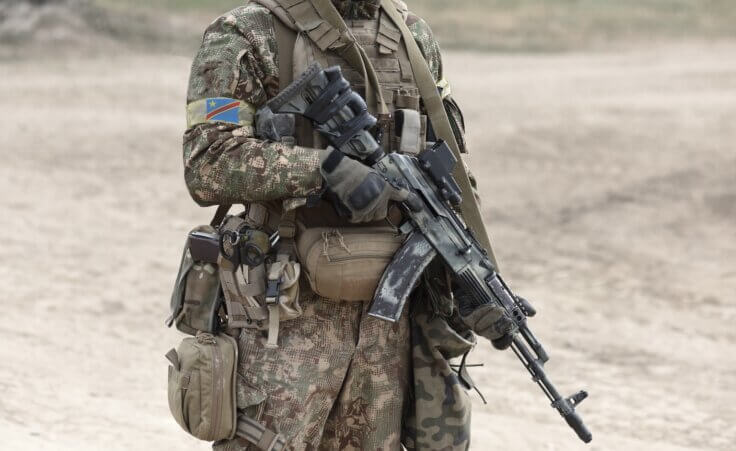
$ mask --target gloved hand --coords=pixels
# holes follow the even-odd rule
[[[350,221],[354,223],[376,221],[386,218],[390,201],[402,202],[414,195],[406,188],[396,188],[389,183],[374,169],[346,156],[340,151],[333,149],[326,149],[321,156],[321,172],[327,186],[350,212]]]
[[[504,309],[497,305],[493,304],[488,304],[478,307],[466,315],[461,315],[462,321],[477,334],[490,340],[496,349],[503,350],[510,346],[517,328],[515,324],[508,315]]]

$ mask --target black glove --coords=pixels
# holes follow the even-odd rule
[[[398,188],[391,185],[374,169],[346,156],[338,150],[327,149],[322,156],[321,172],[327,186],[335,195],[343,206],[350,211],[350,221],[355,223],[376,221],[386,218],[390,201],[402,202],[414,195],[405,188]]]

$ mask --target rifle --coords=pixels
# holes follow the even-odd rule
[[[408,237],[384,272],[369,310],[371,316],[394,322],[398,320],[408,297],[425,268],[439,256],[453,275],[456,283],[470,295],[460,297],[459,311],[471,312],[481,306],[494,303],[503,308],[517,327],[510,347],[562,417],[584,442],[589,443],[593,437],[574,408],[589,395],[584,390],[567,397],[562,397],[545,373],[544,366],[550,357],[528,326],[527,319],[537,313],[528,301],[513,294],[496,269],[491,259],[453,208],[460,204],[462,193],[452,175],[453,169],[458,162],[445,142],[439,141],[416,157],[396,153],[384,154],[375,138],[368,130],[376,124],[376,119],[369,114],[364,99],[352,90],[337,66],[323,70],[316,62],[290,85],[257,112],[256,126],[260,137],[277,141],[281,139],[283,115],[299,114],[309,119],[334,148],[374,168],[392,185],[409,189],[416,195],[401,205],[407,219],[398,229]]]

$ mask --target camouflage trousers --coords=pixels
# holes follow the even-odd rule
[[[396,450],[401,448],[402,417],[405,412],[410,381],[410,334],[407,314],[394,324],[367,316],[367,303],[334,302],[312,295],[302,297],[303,316],[280,325],[278,349],[267,348],[265,332],[243,329],[239,339],[239,364],[238,407],[267,427],[282,434],[286,438],[289,450]],[[237,439],[215,443],[214,449],[220,451],[252,449],[245,440]]]

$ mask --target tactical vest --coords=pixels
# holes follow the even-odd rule
[[[378,118],[376,133],[385,152],[402,151],[406,153],[419,153],[426,145],[427,117],[420,113],[420,96],[406,48],[402,43],[401,32],[381,7],[373,19],[345,20],[348,30],[365,52],[375,70],[387,110],[386,114],[380,114],[375,105],[367,99],[371,113]],[[340,39],[341,33],[320,17],[310,0],[253,0],[271,11],[274,15],[274,25],[278,46],[281,90],[316,61],[324,67],[339,66],[354,90],[365,97],[366,91],[366,79],[341,53],[344,49],[344,40]],[[332,205],[325,201],[321,202],[305,211],[301,207],[297,213],[300,222],[310,227],[347,225],[347,220],[337,216]],[[315,131],[309,121],[299,117],[296,121],[295,137],[297,145],[324,149],[327,145],[326,140]],[[415,138],[409,141],[414,145],[406,145],[406,133],[402,144],[402,130],[413,130]],[[406,14],[408,10],[404,3],[394,0],[399,10]],[[364,224],[368,226],[387,225],[384,220],[378,224]],[[408,116],[414,116],[413,121]]]
[[[420,97],[405,47],[400,45],[401,35],[399,30],[391,21],[383,10],[379,10],[378,18],[368,20],[348,20],[346,23],[358,42],[366,52],[378,76],[389,117],[383,116],[376,111],[371,112],[379,117],[380,136],[383,150],[387,152],[401,151],[397,130],[397,122],[394,114],[396,110],[407,110],[420,111]],[[326,67],[338,65],[342,68],[345,77],[359,94],[365,95],[365,81],[360,73],[349,65],[341,56],[333,52],[314,52],[315,58]],[[426,117],[422,115],[421,126],[421,136],[426,136]],[[424,148],[418,147],[416,153]]]
[[[405,46],[401,45],[401,31],[391,20],[383,9],[379,8],[374,19],[358,20],[345,20],[346,25],[358,44],[363,48],[376,72],[388,114],[380,114],[374,106],[369,109],[379,120],[377,133],[385,152],[393,151],[418,152],[423,149],[427,125],[426,116],[420,116],[417,134],[423,139],[417,146],[401,146],[394,113],[398,110],[420,111],[420,96]],[[286,85],[314,62],[318,62],[324,67],[339,66],[354,90],[365,97],[365,80],[362,74],[341,55],[340,32],[321,18],[309,0],[254,0],[274,13],[277,38],[279,42],[279,58],[291,58],[291,64],[285,65],[280,62],[280,67],[290,67],[290,73],[280,73],[281,84]],[[304,121],[297,121],[296,139],[299,145],[310,147],[326,147],[326,142],[312,130],[311,125]],[[292,33],[293,49],[280,48],[290,41],[279,38],[278,34]],[[407,12],[406,5],[401,2],[395,2],[400,11]]]

